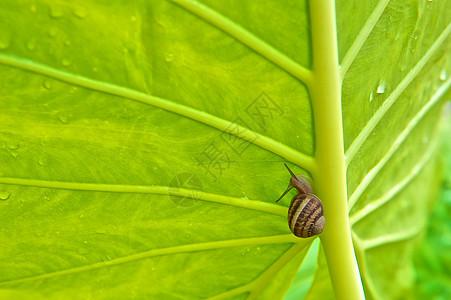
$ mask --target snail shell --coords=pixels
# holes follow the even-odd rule
[[[305,238],[311,237],[320,234],[323,230],[325,224],[324,209],[321,201],[313,192],[309,182],[301,175],[296,176],[289,168],[285,163],[286,167],[291,174],[290,183],[287,189],[276,202],[277,202],[289,192],[293,188],[297,188],[298,194],[292,198],[288,213],[288,221],[289,227],[293,234],[298,237]]]
[[[288,222],[290,229],[295,236],[303,238],[311,237],[320,234],[323,230],[325,222],[323,205],[318,197],[313,194],[296,194],[291,201],[291,202],[288,214]]]

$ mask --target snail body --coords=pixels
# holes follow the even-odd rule
[[[288,224],[290,229],[295,236],[303,238],[311,237],[320,234],[323,230],[325,222],[324,209],[321,200],[315,195],[313,193],[311,186],[303,176],[296,176],[289,168],[285,163],[286,167],[291,174],[290,183],[286,190],[276,202],[283,198],[292,188],[297,188],[298,194],[293,197],[290,204],[288,214]]]

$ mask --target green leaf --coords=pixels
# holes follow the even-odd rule
[[[310,278],[315,277],[306,297],[314,300],[319,295],[341,299],[363,298],[363,288],[368,299],[395,299],[411,290],[413,283],[412,254],[419,242],[439,180],[436,158],[437,133],[441,104],[451,83],[449,4],[445,1],[374,1],[358,2],[321,0],[306,2],[196,1],[186,0],[96,1],[58,2],[46,0],[26,1],[5,0],[0,8],[0,244],[0,298],[56,299],[61,298],[139,298],[172,299],[189,298],[272,299],[284,296],[315,239],[299,239],[291,234],[286,221],[288,197],[275,204],[290,178],[282,164],[287,161],[296,173],[311,175],[325,209],[326,224],[320,240],[317,268],[310,268]],[[308,260],[302,270],[313,264]]]

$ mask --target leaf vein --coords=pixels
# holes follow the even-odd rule
[[[145,259],[157,256],[169,255],[221,249],[244,246],[268,244],[293,243],[297,241],[297,238],[291,234],[284,235],[280,235],[263,237],[249,238],[209,242],[176,246],[151,250],[105,261],[59,271],[52,272],[44,274],[11,280],[1,281],[0,285],[13,284],[29,281],[40,280],[87,271],[120,265],[121,264],[135,262],[139,260]]]
[[[422,108],[409,123],[406,127],[396,139],[393,144],[387,152],[376,165],[376,166],[367,173],[362,181],[359,185],[355,190],[349,199],[349,210],[351,210],[354,205],[375,177],[399,148],[413,130],[427,113],[440,99],[443,94],[444,94],[451,84],[451,79],[448,79],[436,92],[426,104]]]
[[[416,77],[420,72],[426,63],[430,60],[434,53],[438,50],[440,46],[446,39],[451,32],[451,23],[450,23],[427,52],[394,90],[376,112],[361,131],[346,152],[346,162],[348,166],[367,138],[384,116],[385,114],[395,102],[402,93],[407,87]]]
[[[433,156],[433,154],[437,147],[438,137],[428,148],[419,161],[403,179],[395,185],[381,197],[371,202],[371,204],[363,208],[352,215],[351,214],[350,220],[351,226],[355,225],[358,222],[382,206],[387,203],[392,199],[399,193],[411,182],[412,182],[430,160]]]
[[[190,0],[171,0],[200,18],[206,21],[220,29],[267,59],[299,80],[307,86],[309,86],[312,80],[312,72],[300,65],[290,58],[239,25],[212,9],[196,1]]]
[[[154,186],[132,185],[105,184],[95,183],[66,182],[58,181],[52,181],[32,179],[0,177],[0,183],[14,185],[31,186],[45,188],[50,188],[70,190],[76,190],[100,192],[129,193],[136,193],[162,195],[167,195],[197,199],[205,201],[218,203],[250,209],[269,213],[285,217],[287,213],[287,208],[276,204],[255,200],[251,200],[204,192],[199,190],[193,190],[167,186]]]
[[[241,138],[253,144],[280,156],[298,165],[308,171],[313,169],[314,159],[310,156],[297,151],[283,144],[240,125],[236,124],[202,111],[161,98],[136,91],[109,83],[98,81],[78,75],[65,72],[28,60],[21,59],[18,57],[0,54],[0,63],[53,78],[65,82],[96,91],[122,97],[128,99],[157,107],[180,115],[210,126],[219,130]]]
[[[360,51],[363,45],[372,31],[377,22],[381,16],[386,7],[391,0],[381,0],[379,2],[367,21],[362,28],[358,35],[349,49],[346,54],[341,65],[340,74],[341,72],[341,80],[343,80],[349,68],[353,62]]]

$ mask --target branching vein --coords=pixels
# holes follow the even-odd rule
[[[360,51],[364,43],[367,39],[388,4],[390,0],[380,0],[376,7],[363,27],[356,38],[346,54],[341,64],[341,68],[340,72],[341,76],[341,80],[343,80],[349,68],[355,59],[357,55]]]
[[[8,285],[20,283],[28,281],[39,280],[57,277],[58,276],[68,275],[103,268],[110,267],[126,263],[131,263],[140,260],[158,256],[178,254],[212,250],[236,247],[269,244],[294,243],[300,240],[291,234],[282,235],[263,237],[229,240],[183,245],[159,249],[155,249],[110,260],[64,270],[18,279],[0,282],[0,285]]]
[[[392,187],[388,192],[378,199],[371,201],[371,203],[362,209],[351,215],[350,220],[351,226],[355,224],[382,206],[387,203],[392,199],[406,187],[419,174],[423,168],[432,157],[436,149],[437,145],[438,139],[435,139],[435,141],[431,143],[427,150],[422,157],[418,162],[407,175],[406,177]]]
[[[421,71],[426,63],[430,60],[433,55],[440,47],[451,32],[451,24],[449,24],[427,52],[401,82],[392,93],[385,101],[365,126],[346,152],[346,161],[348,166],[367,138],[378,124],[385,114],[395,102],[402,93]]]
[[[374,168],[368,172],[362,181],[356,189],[351,196],[349,200],[349,211],[350,211],[359,198],[376,176],[402,144],[406,140],[408,136],[419,123],[429,110],[439,101],[441,97],[447,90],[451,84],[451,79],[448,79],[437,91],[415,116],[397,138],[391,147]]]
[[[170,186],[151,186],[129,185],[105,184],[54,181],[38,180],[34,179],[12,178],[0,177],[0,183],[7,184],[48,188],[89,191],[104,192],[129,193],[137,193],[161,195],[171,195],[181,197],[197,199],[212,202],[225,204],[244,208],[248,209],[261,211],[286,217],[287,212],[287,208],[274,204],[260,201],[244,199],[216,194],[203,192],[203,191],[169,187]]]
[[[241,138],[262,148],[272,152],[300,166],[308,171],[312,171],[313,162],[313,158],[297,151],[270,138],[262,135],[249,129],[212,115],[171,101],[112,84],[91,79],[82,76],[69,73],[25,59],[0,53],[0,63],[50,77],[62,81],[75,85],[97,91],[125,98],[157,107],[180,115],[210,126],[222,131]]]
[[[228,291],[220,294],[213,297],[209,298],[211,300],[216,299],[224,299],[228,298],[248,292],[250,294],[247,299],[256,298],[261,291],[266,287],[270,280],[274,278],[275,275],[299,253],[302,249],[306,247],[308,243],[311,243],[311,239],[305,240],[298,240],[298,244],[294,245],[287,251],[263,273],[253,281],[247,284]]]
[[[303,67],[265,42],[243,28],[234,22],[210,8],[196,1],[190,0],[171,0],[192,13],[222,30],[248,47],[269,60],[308,86],[309,86],[312,79],[311,71]]]
[[[407,240],[409,240],[417,236],[420,232],[423,227],[421,226],[416,227],[418,228],[413,228],[409,230],[406,231],[393,233],[367,240],[362,240],[362,247],[366,250],[377,247],[393,243],[401,242]]]

